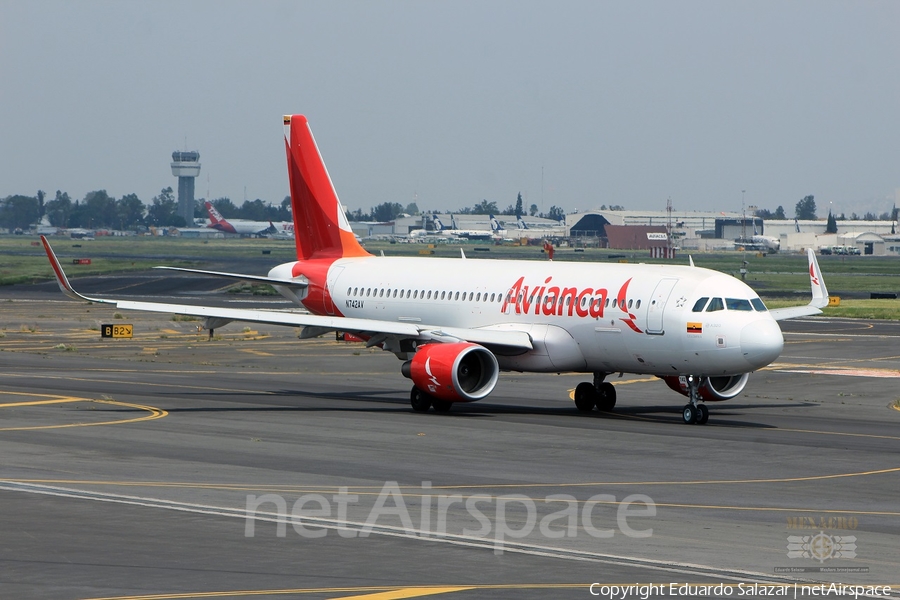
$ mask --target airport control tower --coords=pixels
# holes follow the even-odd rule
[[[194,223],[194,180],[200,173],[199,152],[195,151],[175,151],[172,155],[172,161],[171,166],[173,175],[178,178],[178,214],[184,218],[187,226],[192,227]]]

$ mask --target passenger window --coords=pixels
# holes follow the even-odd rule
[[[760,298],[754,298],[750,300],[752,305],[758,312],[766,312],[767,308],[763,302]]]
[[[371,288],[366,288],[366,295],[368,298],[371,294]]]
[[[427,299],[430,300],[432,295],[432,292],[430,291],[428,291],[427,295]]]
[[[713,298],[710,302],[705,312],[712,312],[724,310],[724,304],[721,298]]]
[[[702,312],[707,303],[709,299],[708,297],[702,297],[696,301],[692,309],[692,312]]]
[[[417,299],[418,295],[418,291],[414,291],[413,294],[413,298],[416,299]]]
[[[459,292],[455,292],[455,300],[458,300],[459,298]]]
[[[726,298],[725,301],[727,310],[746,311],[752,311],[752,307],[749,300],[745,299]]]
[[[442,291],[441,294],[441,300],[444,300],[445,298],[445,296],[446,292]]]
[[[630,298],[628,301],[628,308],[631,310],[633,301]]]
[[[347,296],[348,295],[349,297],[352,293],[352,288],[348,288]]]
[[[636,302],[635,307],[637,309],[639,309],[641,305],[641,301],[639,298]]]
[[[481,301],[481,293],[479,292],[476,297],[476,301]]]
[[[495,298],[495,294],[493,292],[490,297],[490,302],[493,302]]]
[[[384,289],[380,289],[382,290],[379,290],[379,297],[383,297],[384,295]]]

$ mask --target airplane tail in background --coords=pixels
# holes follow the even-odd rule
[[[498,232],[502,230],[499,222],[493,214],[489,215],[491,227],[492,232]]]
[[[527,224],[524,220],[523,220],[521,216],[517,216],[517,225],[519,229],[524,230],[530,229],[529,228]]]
[[[225,221],[223,217],[214,206],[209,201],[205,201],[205,206],[208,212],[212,225],[214,226]]]
[[[432,217],[432,221],[435,231],[444,231],[445,227],[439,218],[437,213],[433,213]]]
[[[309,127],[306,117],[302,115],[285,115],[284,120],[286,149],[296,248],[298,260],[367,256],[371,255],[358,243],[352,231]]]

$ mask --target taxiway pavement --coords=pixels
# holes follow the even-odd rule
[[[483,402],[454,407],[449,415],[412,413],[408,402],[409,382],[399,374],[399,361],[388,353],[326,338],[299,342],[293,329],[231,324],[211,339],[192,322],[138,313],[116,314],[110,307],[82,305],[32,286],[3,289],[0,349],[0,587],[5,598],[220,597],[242,590],[257,597],[335,598],[363,596],[401,598],[443,594],[450,598],[584,598],[591,583],[827,582],[898,584],[900,449],[900,323],[813,318],[784,323],[786,347],[778,362],[753,375],[744,393],[731,401],[712,404],[709,425],[682,425],[683,398],[649,376],[616,378],[619,402],[614,414],[578,414],[568,394],[584,376],[503,374],[497,390]],[[99,327],[105,323],[132,323],[136,334],[131,340],[100,340]],[[258,302],[266,299],[216,297],[218,302]],[[144,281],[138,276],[120,283],[121,288]],[[803,555],[790,559],[788,544]],[[280,537],[278,519],[287,521]]]

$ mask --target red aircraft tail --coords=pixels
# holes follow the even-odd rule
[[[285,139],[290,186],[295,239],[298,260],[366,256],[370,255],[356,240],[320,154],[305,116],[301,115],[284,116]]]

